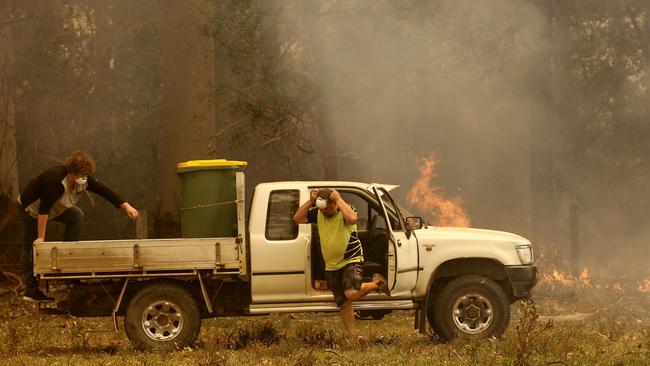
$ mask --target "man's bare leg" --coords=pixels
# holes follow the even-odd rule
[[[355,324],[354,312],[352,306],[352,302],[361,299],[369,293],[377,290],[378,286],[372,282],[363,283],[360,290],[353,289],[349,289],[344,292],[347,299],[345,303],[341,305],[340,311],[346,330],[350,336],[354,337],[358,335]]]
[[[378,290],[378,285],[373,282],[366,282],[361,284],[360,290],[352,289],[345,290],[345,294],[346,298],[350,301],[355,301],[359,300],[365,296],[369,293]]]
[[[369,293],[377,290],[380,286],[375,282],[365,282],[361,284],[359,291],[356,289],[349,289],[344,291],[347,301],[340,306],[340,311],[346,330],[350,336],[357,336],[358,333],[355,324],[354,312],[352,306],[352,302],[359,300]]]
[[[353,337],[357,336],[358,333],[356,328],[353,309],[351,300],[348,300],[340,306],[340,313],[344,323],[344,325],[348,334]]]

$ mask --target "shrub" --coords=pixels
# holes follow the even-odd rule
[[[257,322],[249,324],[245,326],[232,331],[226,331],[225,338],[223,344],[225,348],[237,350],[246,348],[251,344],[257,342],[265,346],[270,346],[279,343],[285,336],[279,332],[271,322],[266,321],[261,324]]]
[[[335,340],[334,333],[330,330],[325,330],[321,327],[317,327],[310,323],[299,326],[295,332],[297,338],[302,341],[305,345],[312,346],[321,347],[334,348],[335,344]]]
[[[537,323],[539,316],[537,306],[533,300],[527,299],[520,302],[520,309],[522,315],[515,327],[514,350],[514,365],[529,365],[528,359],[533,351],[535,341],[539,337],[541,333],[553,326],[552,320],[542,324]]]

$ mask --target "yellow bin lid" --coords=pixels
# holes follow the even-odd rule
[[[246,166],[249,164],[245,161],[235,161],[223,159],[210,159],[208,160],[193,160],[180,163],[177,164],[177,169],[180,171],[196,170],[205,169],[234,168]]]

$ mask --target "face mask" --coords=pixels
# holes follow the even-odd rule
[[[325,209],[327,206],[327,201],[324,199],[320,197],[319,196],[316,200],[315,204],[318,209]]]
[[[79,185],[85,185],[87,182],[87,177],[80,177],[75,180],[75,183]]]

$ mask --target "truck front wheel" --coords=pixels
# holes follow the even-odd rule
[[[126,334],[136,348],[148,350],[175,350],[194,345],[200,329],[200,319],[198,307],[192,295],[182,288],[174,284],[157,284],[146,287],[139,291],[128,304],[124,319]]]
[[[450,340],[456,337],[477,338],[499,337],[503,334],[510,320],[510,310],[508,298],[499,285],[492,280],[483,276],[469,275],[453,279],[441,289],[439,293],[433,295],[433,302],[428,315],[429,322],[434,331],[443,339]]]

